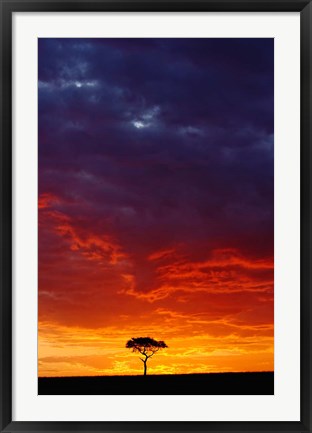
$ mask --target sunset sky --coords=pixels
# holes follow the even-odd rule
[[[273,111],[274,39],[106,39],[38,39],[39,84],[39,341],[39,376],[142,374],[142,365],[138,356],[124,347],[129,338],[144,336],[165,341],[169,347],[148,361],[149,374],[273,370],[274,208]]]

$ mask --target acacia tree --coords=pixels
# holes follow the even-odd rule
[[[168,347],[164,341],[157,341],[149,337],[139,337],[137,338],[133,338],[126,343],[126,348],[132,349],[133,352],[138,352],[145,357],[140,359],[144,365],[144,377],[147,372],[147,360],[153,356],[157,352],[161,349]]]

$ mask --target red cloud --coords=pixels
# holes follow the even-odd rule
[[[38,200],[38,208],[41,209],[45,209],[51,207],[52,203],[53,204],[59,203],[59,199],[54,194],[48,193],[44,193],[42,194],[41,194]]]
[[[274,267],[273,258],[259,259],[254,259],[246,257],[237,249],[214,249],[209,258],[202,261],[192,262],[182,258],[177,261],[172,262],[172,258],[176,259],[177,254],[174,255],[174,250],[167,250],[158,252],[149,256],[147,260],[153,260],[162,259],[162,261],[167,260],[168,264],[163,264],[155,268],[155,277],[159,284],[151,290],[146,291],[142,291],[135,284],[135,279],[133,276],[130,287],[122,292],[150,302],[158,301],[178,292],[194,293],[194,292],[217,293],[237,293],[241,292],[272,293],[273,287],[273,273]]]
[[[62,237],[67,240],[71,251],[77,251],[90,260],[108,260],[110,264],[115,264],[126,257],[126,256],[118,242],[111,236],[107,234],[98,235],[91,232],[93,230],[86,230],[75,221],[73,217],[71,217],[60,211],[51,209],[51,205],[57,203],[61,203],[61,200],[56,197],[49,194],[42,194],[39,199],[39,208],[41,212],[39,224],[43,225],[48,224],[53,231],[57,233]]]

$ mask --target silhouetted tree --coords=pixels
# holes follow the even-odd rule
[[[149,337],[139,337],[137,338],[133,338],[126,343],[126,348],[132,349],[133,352],[138,352],[145,357],[140,359],[144,365],[144,377],[147,372],[147,360],[153,356],[157,352],[161,349],[168,347],[164,341],[157,341]]]

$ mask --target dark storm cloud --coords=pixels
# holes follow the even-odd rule
[[[50,193],[63,198],[58,208],[87,230],[89,226],[98,237],[105,233],[113,235],[125,251],[138,260],[155,250],[168,246],[188,243],[199,260],[212,248],[219,246],[240,248],[255,256],[273,255],[273,39],[39,39],[39,188],[41,193]]]
[[[106,89],[101,88],[98,98],[113,111],[117,99],[106,93],[108,89],[120,92],[117,97],[119,102],[132,112],[143,110],[148,106],[162,105],[161,117],[167,122],[179,125],[191,121],[204,124],[235,125],[236,120],[245,117],[244,124],[256,124],[272,132],[273,128],[272,110],[273,106],[273,39],[193,39],[111,40],[107,39],[103,40],[46,40],[39,41],[39,53],[41,60],[39,67],[39,79],[53,82],[83,80],[98,80]]]

